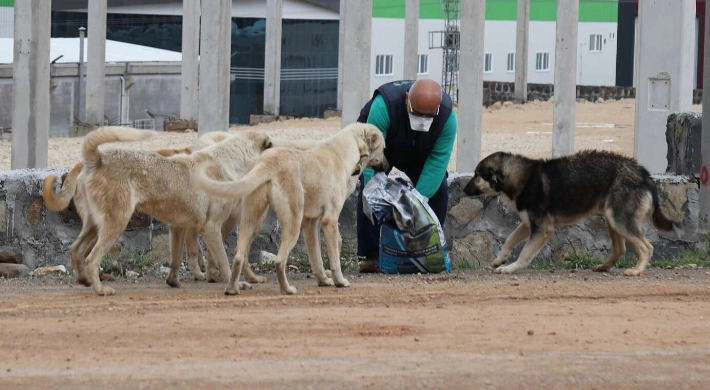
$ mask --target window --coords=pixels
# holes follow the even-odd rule
[[[590,41],[589,48],[591,52],[600,52],[602,49],[602,35],[600,34],[591,34],[590,37]]]
[[[514,72],[515,70],[515,53],[508,53],[507,56],[507,72]]]
[[[487,73],[491,73],[492,71],[492,53],[485,53],[484,72]]]
[[[536,55],[536,59],[535,70],[538,71],[548,71],[550,70],[549,63],[549,53],[537,53]]]
[[[389,76],[393,75],[393,55],[376,55],[376,63],[375,76]]]
[[[428,74],[428,54],[419,54],[418,57],[418,63],[417,74],[419,75],[423,75]]]

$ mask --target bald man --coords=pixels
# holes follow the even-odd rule
[[[450,97],[444,92],[438,82],[428,79],[422,79],[417,81],[411,80],[396,81],[384,84],[375,90],[372,98],[363,108],[357,121],[372,124],[379,128],[386,140],[385,155],[390,165],[405,173],[412,181],[419,193],[428,199],[428,203],[443,226],[445,220],[449,196],[447,181],[447,170],[457,132],[457,120]],[[366,169],[361,177],[362,185],[358,195],[357,212],[358,251],[360,273],[379,272],[379,226],[374,226],[363,213],[362,198],[362,190],[374,173],[371,169]]]

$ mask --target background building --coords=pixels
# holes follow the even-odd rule
[[[335,107],[337,100],[339,1],[283,0],[281,115],[320,117],[326,109]],[[232,35],[230,123],[241,124],[248,123],[250,114],[260,114],[263,108],[265,29],[265,0],[233,0]],[[108,0],[107,39],[169,50],[180,51],[182,42],[182,1],[168,0]],[[87,26],[87,0],[52,0],[52,37],[77,37],[79,27]]]
[[[0,0],[0,38],[9,38],[13,37],[14,21],[14,14],[13,10],[14,4],[14,0]]]
[[[580,0],[578,65],[577,83],[583,85],[598,85],[615,86],[616,43],[618,0]],[[486,4],[486,17],[484,55],[484,81],[514,82],[515,60],[517,0],[488,0]],[[404,8],[403,1],[389,0],[374,0],[372,38],[373,64],[371,85],[374,86],[391,79],[401,78],[403,73]],[[528,83],[553,84],[554,78],[556,0],[531,0],[528,70]],[[439,79],[442,72],[443,54],[441,49],[432,49],[437,38],[429,32],[443,30],[446,16],[442,9],[446,0],[438,1],[422,0],[420,8],[419,41],[420,64],[419,69],[422,76]],[[378,58],[382,58],[385,66],[377,68]]]
[[[337,106],[338,33],[340,0],[283,0],[282,67],[280,113],[284,115],[321,117],[324,111]],[[577,77],[577,85],[602,86],[635,86],[634,74],[637,51],[637,18],[638,0],[580,0]],[[265,26],[266,0],[232,0],[232,35],[230,123],[247,124],[250,115],[263,113]],[[182,0],[108,0],[107,40],[179,52],[182,42]],[[412,38],[404,36],[405,0],[373,0],[370,87],[372,91],[380,84],[403,77],[404,41]],[[517,0],[487,0],[484,53],[484,81],[514,82]],[[444,55],[437,32],[444,30],[446,23],[457,24],[459,0],[420,0],[418,76],[443,81]],[[528,83],[552,84],[554,79],[556,0],[531,0],[528,70]],[[52,38],[77,38],[79,27],[87,26],[87,0],[52,0]],[[697,0],[696,37],[696,87],[701,87],[705,0]],[[0,38],[11,38],[13,34],[13,0],[0,0]],[[68,58],[58,59],[57,64],[68,62]],[[157,107],[133,110],[137,113]],[[448,6],[453,12],[445,12]]]

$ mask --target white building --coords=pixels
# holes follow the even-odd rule
[[[582,85],[615,86],[617,17],[618,1],[580,0],[579,49],[577,84]],[[386,0],[374,0],[373,9],[371,87],[375,87],[385,82],[403,77],[404,33],[404,18],[405,8],[402,1]],[[484,81],[514,82],[516,34],[516,1],[510,0],[501,1],[487,0],[484,52]],[[550,84],[554,82],[556,0],[531,0],[528,70],[528,83]],[[421,1],[419,31],[420,77],[441,80],[443,57],[442,49],[430,48],[430,32],[444,30],[445,16],[441,6],[444,1],[435,2]]]
[[[12,38],[14,29],[14,0],[0,0],[0,38]]]

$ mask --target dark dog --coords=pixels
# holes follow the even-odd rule
[[[527,266],[552,236],[555,226],[572,224],[599,212],[604,214],[612,243],[611,254],[606,262],[593,268],[600,272],[609,270],[626,251],[625,239],[632,244],[639,256],[636,266],[623,272],[628,276],[638,276],[642,274],[653,253],[653,247],[643,234],[642,223],[647,217],[658,230],[682,232],[682,221],[672,221],[661,212],[656,185],[648,171],[634,159],[609,152],[595,151],[584,151],[572,155],[548,160],[534,159],[503,152],[494,153],[482,160],[476,167],[474,176],[463,190],[469,196],[486,195],[497,196],[518,213],[522,222],[511,234],[491,266],[498,273],[512,273]],[[529,237],[516,262],[505,266],[501,266],[514,248]]]

